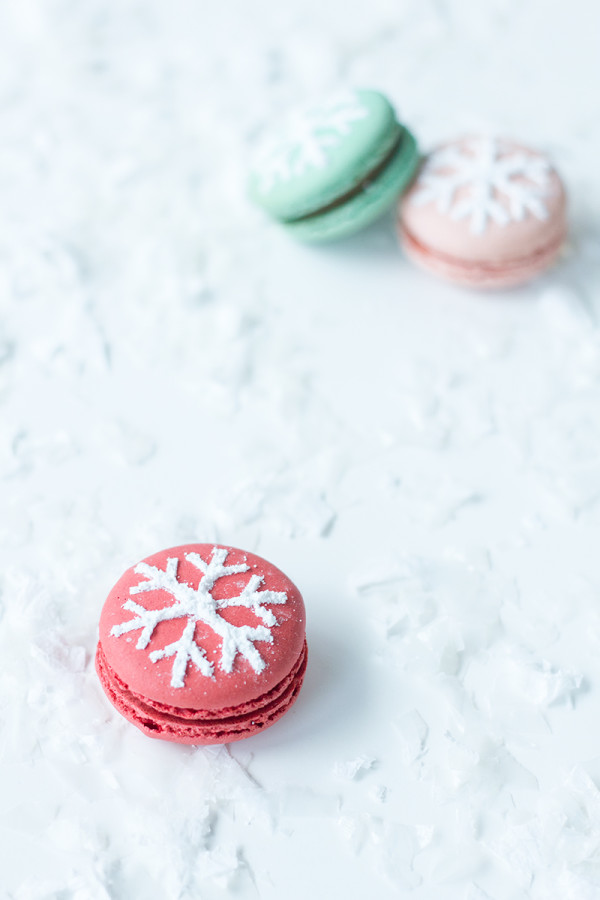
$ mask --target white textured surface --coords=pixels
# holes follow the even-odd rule
[[[598,541],[600,518],[600,202],[598,105],[600,8],[594,0],[372,1],[351,14],[347,3],[304,0],[210,3],[5,0],[0,10],[0,614],[0,797],[3,895],[19,900],[169,900],[179,898],[413,897],[417,900],[596,900],[600,891],[600,579]],[[426,145],[486,125],[549,150],[568,180],[572,198],[572,245],[555,272],[525,290],[489,297],[467,294],[428,280],[403,262],[387,220],[343,245],[313,251],[296,246],[245,203],[242,169],[261,124],[289,106],[350,83],[386,90]],[[127,565],[166,545],[218,539],[260,552],[286,571],[306,595],[310,656],[306,686],[294,710],[272,730],[229,749],[194,750],[151,741],[114,716],[97,685],[92,664],[98,614],[105,595]]]

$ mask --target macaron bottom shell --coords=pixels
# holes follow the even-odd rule
[[[100,643],[96,655],[96,670],[102,686],[108,698],[118,712],[148,736],[178,743],[201,745],[227,743],[250,737],[275,723],[294,704],[302,685],[307,665],[307,647],[305,642],[298,658],[287,676],[271,690],[251,702],[219,711],[208,711],[179,709],[150,701],[129,690],[127,686],[109,666]]]
[[[485,262],[470,262],[449,256],[433,250],[419,241],[403,227],[399,226],[400,241],[407,257],[423,270],[451,283],[475,289],[490,290],[514,287],[525,283],[533,279],[549,268],[558,258],[565,241],[566,233],[545,246],[523,258],[499,263]]]
[[[394,203],[399,195],[409,184],[416,173],[420,159],[416,139],[406,128],[402,128],[401,138],[398,147],[383,170],[372,181],[366,180],[365,185],[345,201],[321,212],[317,212],[299,219],[282,223],[288,232],[301,241],[307,243],[322,243],[343,238],[359,231],[370,224],[386,212]]]

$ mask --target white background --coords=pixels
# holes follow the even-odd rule
[[[174,898],[413,898],[417,900],[593,900],[600,893],[600,568],[600,224],[599,5],[593,0],[409,0],[253,2],[5,0],[0,11],[0,865],[0,895],[20,900],[170,900]],[[561,264],[529,288],[488,296],[447,287],[413,270],[397,249],[391,216],[349,241],[317,250],[297,246],[246,202],[246,160],[261,130],[292,106],[349,84],[386,91],[423,145],[489,127],[549,151],[567,181],[571,198],[571,240]],[[288,573],[306,596],[310,658],[305,688],[293,711],[268,732],[229,748],[193,749],[148,740],[111,711],[92,670],[97,621],[105,595],[124,569],[155,550],[187,541],[217,540],[260,552]]]

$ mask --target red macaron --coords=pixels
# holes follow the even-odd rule
[[[147,735],[169,741],[191,744],[225,743],[248,737],[270,726],[291,707],[299,693],[306,668],[305,611],[301,593],[282,572],[259,556],[230,547],[208,544],[189,544],[156,553],[125,572],[110,592],[101,613],[96,667],[103,689],[118,711]]]

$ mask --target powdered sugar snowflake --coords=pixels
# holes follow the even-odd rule
[[[260,192],[267,193],[279,182],[286,182],[312,169],[322,169],[327,163],[329,150],[338,145],[343,137],[350,133],[353,123],[366,117],[369,113],[355,92],[343,92],[335,95],[322,104],[298,111],[291,116],[281,130],[262,146],[256,157],[254,167]]]
[[[455,220],[470,219],[470,231],[476,234],[484,233],[490,219],[504,227],[512,221],[522,221],[529,213],[542,221],[548,218],[548,211],[543,199],[549,196],[551,167],[548,161],[540,155],[532,155],[494,138],[483,138],[466,141],[462,144],[444,147],[430,155],[419,177],[418,188],[411,201],[417,205],[436,204],[439,211]],[[462,196],[456,196],[462,190]]]
[[[164,590],[174,598],[174,604],[158,609],[148,609],[129,598],[122,607],[135,614],[134,618],[113,627],[110,634],[116,637],[141,629],[136,648],[141,651],[147,647],[159,622],[175,619],[188,619],[179,640],[149,654],[151,662],[173,657],[171,686],[178,689],[184,686],[188,664],[192,663],[204,676],[213,677],[213,665],[195,639],[196,624],[201,621],[222,638],[220,668],[229,674],[238,653],[250,664],[256,673],[260,673],[266,665],[253,643],[262,641],[272,643],[273,639],[270,628],[278,624],[274,613],[263,604],[286,604],[287,593],[258,589],[264,580],[262,576],[253,574],[246,585],[237,596],[226,599],[216,599],[211,592],[217,580],[225,576],[250,571],[247,564],[225,565],[229,550],[214,546],[209,563],[196,552],[185,553],[185,558],[203,574],[197,588],[178,580],[178,557],[168,558],[164,570],[141,561],[133,570],[147,579],[130,588],[130,594]],[[219,610],[230,607],[247,607],[264,623],[255,627],[247,625],[235,626],[220,615]]]

